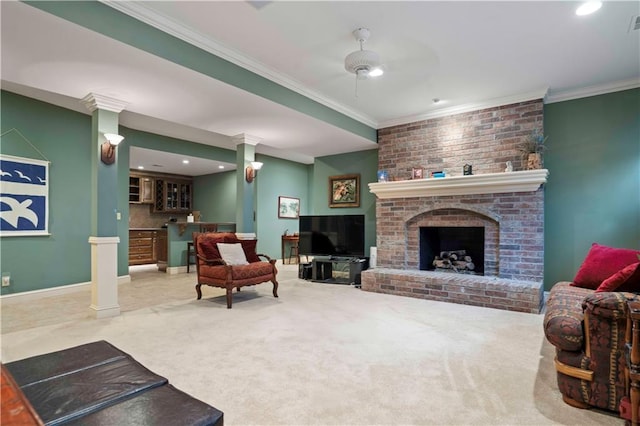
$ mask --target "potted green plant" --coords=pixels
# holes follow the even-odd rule
[[[543,164],[542,157],[543,152],[548,148],[545,144],[548,137],[543,135],[536,130],[535,130],[522,141],[518,148],[519,151],[522,155],[522,162],[525,169],[528,170],[541,169]]]

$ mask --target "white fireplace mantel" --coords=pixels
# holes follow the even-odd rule
[[[547,169],[533,170],[448,177],[384,182],[374,182],[368,184],[370,192],[375,194],[379,199],[436,196],[523,192],[532,192],[537,190],[547,179],[549,173]]]

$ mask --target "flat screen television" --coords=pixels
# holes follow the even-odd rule
[[[364,257],[365,236],[364,215],[313,215],[313,216],[299,216],[299,255]]]

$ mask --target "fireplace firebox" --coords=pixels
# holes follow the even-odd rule
[[[428,226],[430,227],[419,227],[419,269],[423,270],[470,274],[477,275],[484,275],[484,261],[485,227],[468,227]]]

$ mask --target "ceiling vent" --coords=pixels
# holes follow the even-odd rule
[[[637,16],[633,16],[631,22],[629,30],[629,32],[637,30],[640,30],[640,15],[635,15]]]

